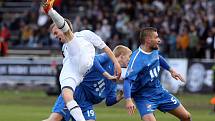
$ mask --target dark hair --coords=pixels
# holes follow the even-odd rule
[[[72,24],[69,19],[65,18],[64,21],[65,19],[65,23],[66,21],[69,26],[71,31],[73,32],[73,29]],[[52,23],[49,28],[50,32],[52,30],[55,25],[55,23]]]
[[[146,37],[151,35],[153,31],[154,32],[157,32],[157,29],[153,27],[146,27],[142,29],[141,28],[139,36],[139,40],[141,44],[144,44],[145,42]]]

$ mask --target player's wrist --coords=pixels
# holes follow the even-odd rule
[[[169,68],[169,72],[172,73],[174,72],[173,68]]]

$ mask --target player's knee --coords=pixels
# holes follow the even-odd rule
[[[184,115],[181,119],[181,121],[191,121],[191,115],[188,111],[186,114],[187,115]]]
[[[61,117],[54,117],[49,121],[62,121],[63,118]]]
[[[62,95],[65,102],[68,102],[74,99],[73,94],[73,90],[72,90],[69,88],[63,88],[62,91]]]
[[[145,121],[156,121],[156,120],[153,113],[149,113],[151,114],[147,114],[142,117],[142,120]]]
[[[188,111],[187,113],[187,120],[190,121],[191,121],[191,115]]]

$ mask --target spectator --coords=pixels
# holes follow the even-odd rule
[[[187,56],[187,52],[189,44],[189,39],[190,39],[188,35],[187,30],[184,30],[179,36],[178,34],[177,41],[177,47],[180,52],[180,54],[182,57],[186,57]]]
[[[6,56],[7,55],[8,47],[8,42],[11,36],[10,30],[9,30],[7,25],[3,23],[1,27],[0,34],[0,55],[2,56]]]
[[[120,36],[120,42],[131,48],[138,45],[136,36],[139,29],[140,28],[148,26],[152,26],[163,29],[159,36],[164,40],[165,44],[160,47],[164,49],[160,50],[166,52],[168,57],[178,57],[187,58],[187,57],[194,58],[198,55],[192,53],[198,53],[200,49],[205,53],[197,56],[202,58],[215,58],[215,46],[213,38],[215,34],[214,30],[215,22],[215,15],[213,14],[215,10],[215,1],[213,0],[205,1],[207,0],[190,0],[186,1],[184,0],[180,1],[176,0],[171,1],[159,0],[149,1],[151,0],[138,0],[134,1],[126,0],[114,0],[110,1],[106,0],[93,0],[80,2],[76,1],[60,0],[56,0],[55,7],[61,13],[65,16],[71,17],[72,19],[74,31],[78,31],[84,29],[89,29],[94,31],[110,44],[112,44],[110,41],[116,33]],[[23,14],[13,14],[5,13],[1,16],[2,20],[1,21],[6,21],[9,26],[9,29],[23,34],[23,28],[28,28],[24,26],[38,26],[33,28],[33,31],[31,35],[34,34],[34,28],[41,27],[45,27],[49,20],[43,16],[39,10],[39,4],[36,0],[32,0],[31,9]],[[43,44],[40,43],[41,41],[39,36],[38,42],[39,47],[48,46],[56,46],[55,41],[48,36],[50,38],[43,39]],[[42,31],[38,31],[36,35],[41,36],[43,35]],[[179,52],[174,50],[176,43],[179,50]],[[44,40],[52,40],[44,44]],[[23,35],[18,39],[19,40],[23,40]],[[28,46],[30,44],[24,44],[23,47]],[[209,52],[206,48],[211,46]],[[212,34],[208,34],[211,30]],[[75,7],[70,8],[71,5]],[[73,18],[74,15],[78,17]],[[29,37],[26,42],[28,43]],[[24,21],[25,25],[22,25]],[[19,26],[21,22],[22,26]],[[184,32],[185,28],[187,32]],[[4,6],[3,2],[1,5]]]

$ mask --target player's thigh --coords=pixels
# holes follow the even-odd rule
[[[66,103],[74,99],[73,95],[74,93],[72,89],[67,88],[63,88],[62,91],[62,96],[64,100]]]
[[[156,121],[155,117],[153,113],[149,113],[151,114],[147,114],[142,117],[142,120],[145,121]]]
[[[71,88],[72,90],[76,90],[75,89],[82,81],[83,77],[78,73],[78,69],[76,67],[72,66],[71,67],[69,66],[67,67],[66,67],[63,69],[62,69],[59,80],[60,80],[61,89],[66,88],[64,87]],[[66,68],[74,68],[74,70],[68,69]]]
[[[63,67],[61,71],[59,79],[60,81],[61,89],[63,89],[65,87],[69,87],[73,89],[74,91],[75,89],[83,80],[83,74],[80,73],[80,68],[79,70],[80,65],[78,60],[77,60],[68,59],[64,62]]]
[[[168,112],[175,109],[180,106],[181,103],[180,102],[177,98],[168,92],[164,92],[164,93],[160,99],[158,101],[157,99],[158,106],[159,104],[158,109],[163,112]]]
[[[147,118],[152,119],[150,117],[154,115],[153,114],[153,113],[157,108],[156,102],[151,101],[143,99],[134,99],[136,106],[139,112],[141,118],[142,118],[146,115],[147,115],[148,116],[145,118],[149,119]],[[148,115],[146,114],[152,114],[152,115]]]
[[[180,104],[176,109],[169,111],[169,113],[179,118],[180,119],[189,119],[191,116],[189,112],[185,109],[183,105]]]
[[[85,76],[83,75],[87,75],[86,74],[90,69],[93,65],[93,61],[94,61],[95,54],[87,52],[88,53],[82,53],[80,57],[79,57],[77,62],[79,63],[79,71],[80,75]]]

